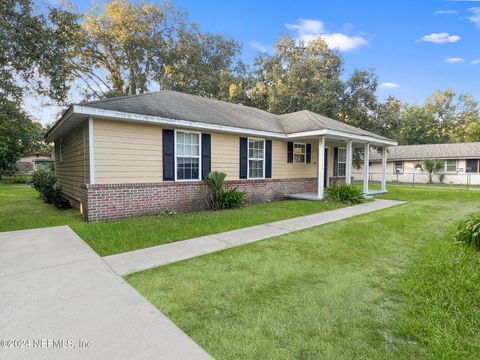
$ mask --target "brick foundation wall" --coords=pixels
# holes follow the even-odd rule
[[[198,211],[206,208],[205,200],[209,193],[208,185],[204,182],[163,182],[161,183],[117,184],[85,184],[82,189],[82,200],[83,216],[86,221],[95,221],[119,219],[136,216],[157,214],[166,210],[179,212]],[[247,202],[251,203],[272,200],[282,199],[285,194],[301,192],[317,192],[317,178],[302,178],[300,179],[269,179],[225,181],[225,189],[235,187],[246,193]]]

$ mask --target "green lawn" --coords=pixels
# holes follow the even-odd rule
[[[130,275],[125,279],[217,359],[409,359],[414,358],[475,359],[480,353],[480,256],[474,251],[453,243],[452,234],[458,221],[473,212],[480,211],[480,193],[453,190],[411,189],[395,187],[384,198],[408,200],[407,204],[232,249]]]
[[[170,215],[163,215],[134,218],[116,221],[96,223],[84,223],[78,211],[74,209],[62,211],[42,202],[38,197],[38,193],[34,190],[20,185],[0,184],[0,231],[7,231],[59,225],[68,225],[96,251],[103,256],[119,253],[166,243],[235,229],[323,211],[340,207],[343,205],[333,203],[304,201],[280,201],[250,205],[240,209],[220,211],[216,212],[208,211]]]

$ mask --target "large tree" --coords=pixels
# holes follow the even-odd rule
[[[0,5],[0,95],[19,102],[27,90],[32,90],[60,101],[65,99],[68,89],[70,74],[67,64],[67,54],[71,47],[72,38],[76,24],[76,16],[67,10],[50,8],[47,14],[35,13],[32,0],[1,0]]]
[[[377,99],[376,92],[378,84],[377,77],[373,70],[356,70],[346,81],[344,85],[344,90],[340,100],[340,110],[338,117],[345,122],[354,126],[375,131],[374,117],[377,106]]]
[[[480,111],[478,103],[469,94],[463,95],[457,95],[450,89],[443,91],[438,90],[428,97],[424,104],[405,105],[403,112],[403,122],[399,137],[400,144],[415,144],[442,143],[480,140],[478,130],[480,119]]]
[[[57,101],[62,101],[67,97],[70,74],[68,63],[68,55],[76,28],[76,15],[66,10],[49,8],[45,13],[35,12],[32,0],[2,0],[0,4],[0,174],[15,169],[16,162],[22,153],[33,151],[45,151],[43,140],[43,129],[41,124],[31,119],[21,108],[22,99],[26,93],[31,93],[48,96]]]
[[[0,176],[6,172],[14,171],[16,167],[16,162],[21,155],[25,153],[36,152],[48,152],[50,148],[43,142],[44,130],[40,123],[32,120],[25,112],[21,111],[15,102],[8,100],[4,98],[0,98]]]
[[[336,117],[340,109],[339,100],[344,88],[343,83],[340,77],[342,70],[342,60],[338,52],[329,48],[321,38],[315,39],[308,43],[298,42],[292,38],[287,36],[280,39],[275,45],[275,52],[271,54],[262,54],[255,60],[254,80],[253,87],[249,93],[254,105],[271,112],[280,114],[307,109],[331,117]]]
[[[185,15],[175,9],[168,1],[158,5],[147,2],[141,4],[128,2],[127,0],[113,0],[104,4],[103,8],[93,10],[84,14],[71,66],[76,76],[83,81],[86,87],[85,95],[98,98],[122,95],[132,95],[146,92],[152,88],[171,89],[212,97],[219,97],[228,93],[228,86],[221,89],[222,79],[235,71],[236,61],[240,48],[236,41],[219,34],[202,33],[196,25],[189,22]]]

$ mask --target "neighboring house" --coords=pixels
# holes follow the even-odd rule
[[[434,159],[441,160],[444,165],[444,169],[438,174],[433,176],[433,181],[438,183],[441,179],[444,183],[459,184],[480,184],[480,142],[472,142],[468,143],[434,144],[397,146],[389,147],[387,156],[388,160],[387,165],[387,181],[410,182],[414,181],[419,182],[428,182],[428,176],[426,172],[422,170],[417,166],[427,159]],[[381,155],[373,149],[370,154],[370,180],[380,180],[382,171],[381,164]],[[363,171],[355,168],[353,171],[355,179],[362,179],[363,175]]]
[[[25,154],[16,162],[17,166],[17,174],[23,176],[28,175],[32,175],[34,171],[35,171],[43,167],[50,167],[54,162],[53,156],[50,154],[35,153],[33,154]]]
[[[46,140],[55,142],[56,175],[65,193],[80,210],[87,221],[120,218],[131,216],[157,213],[163,210],[190,211],[204,208],[208,187],[203,180],[211,170],[227,173],[226,185],[246,192],[248,202],[282,198],[286,195],[303,198],[322,199],[325,187],[329,182],[351,180],[352,146],[385,146],[396,145],[395,141],[308,111],[301,111],[284,115],[276,115],[254,108],[172,91],[161,91],[133,96],[121,97],[72,105],[48,132]]]

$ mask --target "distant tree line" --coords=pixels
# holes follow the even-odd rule
[[[22,101],[26,94],[37,94],[49,97],[55,104],[66,105],[70,95],[81,90],[81,95],[85,100],[139,94],[154,89],[171,89],[255,107],[279,114],[307,109],[324,115],[398,140],[400,144],[413,144],[470,141],[480,141],[479,105],[469,94],[459,95],[450,90],[434,92],[423,104],[407,104],[391,96],[382,102],[377,99],[378,80],[373,69],[357,70],[345,76],[342,57],[337,50],[329,48],[323,40],[316,39],[307,44],[287,36],[281,37],[275,45],[273,53],[259,53],[252,66],[245,65],[240,59],[241,47],[237,41],[225,35],[204,32],[170,2],[158,4],[112,0],[81,14],[71,6],[36,9],[32,0],[3,0],[0,5],[0,172],[14,167],[14,159],[27,150],[42,148],[41,139],[43,128],[22,110]]]

